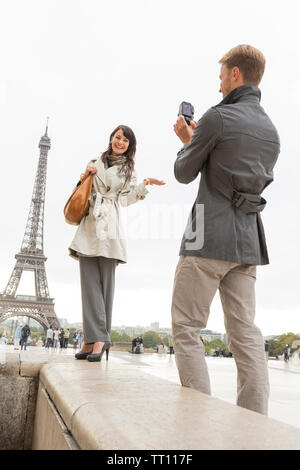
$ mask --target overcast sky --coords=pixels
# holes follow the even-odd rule
[[[0,176],[1,233],[0,256],[0,290],[4,290],[15,263],[14,256],[20,249],[29,210],[39,153],[38,142],[45,129],[46,116],[50,116],[49,131],[52,147],[49,153],[46,197],[44,250],[47,257],[46,267],[51,297],[55,297],[57,316],[71,321],[81,321],[81,305],[78,263],[68,256],[68,247],[77,229],[64,223],[63,207],[73,187],[88,161],[106,149],[111,131],[120,123],[132,126],[137,138],[136,169],[140,180],[149,176],[165,180],[167,184],[162,187],[148,187],[150,192],[146,199],[129,208],[124,216],[128,223],[128,263],[117,267],[113,325],[147,325],[156,320],[162,326],[171,327],[171,295],[180,242],[188,213],[195,199],[200,178],[188,185],[181,185],[174,179],[173,164],[181,145],[173,130],[180,102],[184,100],[194,103],[196,120],[210,107],[223,99],[219,92],[219,60],[230,48],[242,43],[248,43],[260,49],[267,58],[266,72],[260,86],[262,93],[262,105],[273,121],[280,133],[282,149],[274,174],[274,181],[263,194],[268,202],[263,217],[271,265],[258,268],[257,285],[257,324],[265,335],[291,331],[300,332],[299,269],[299,189],[300,153],[299,112],[300,99],[299,22],[297,1],[249,2],[232,1],[132,0],[114,2],[87,0],[9,0],[0,3],[0,37],[1,59],[0,90]],[[218,293],[213,303],[207,327],[221,332],[225,331]],[[24,276],[18,293],[33,293],[30,276]],[[170,220],[170,230],[163,228],[166,220]]]

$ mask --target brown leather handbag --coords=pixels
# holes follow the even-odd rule
[[[74,191],[71,195],[66,204],[64,208],[64,212],[65,220],[68,224],[75,225],[79,225],[82,219],[88,211],[89,205],[89,199],[91,194],[93,178],[93,174],[89,174]]]

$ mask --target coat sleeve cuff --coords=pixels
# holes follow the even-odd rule
[[[140,183],[137,187],[137,194],[140,199],[144,199],[145,197],[149,192],[146,187],[143,183]]]

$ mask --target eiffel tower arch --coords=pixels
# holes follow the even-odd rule
[[[58,329],[60,325],[54,309],[54,299],[50,297],[45,267],[45,263],[47,259],[44,255],[43,239],[44,225],[44,213],[46,182],[48,152],[52,146],[48,134],[48,122],[45,133],[41,138],[39,144],[40,154],[28,218],[20,251],[15,255],[16,263],[9,280],[5,289],[0,295],[0,323],[11,317],[22,316],[26,316],[34,319],[42,325],[45,330],[51,326]],[[24,270],[34,272],[35,288],[35,295],[17,295],[17,290]]]

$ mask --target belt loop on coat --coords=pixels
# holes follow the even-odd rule
[[[265,208],[267,201],[259,195],[252,194],[248,193],[244,193],[234,190],[232,199],[233,205],[242,211],[247,214],[250,213],[259,213]]]

